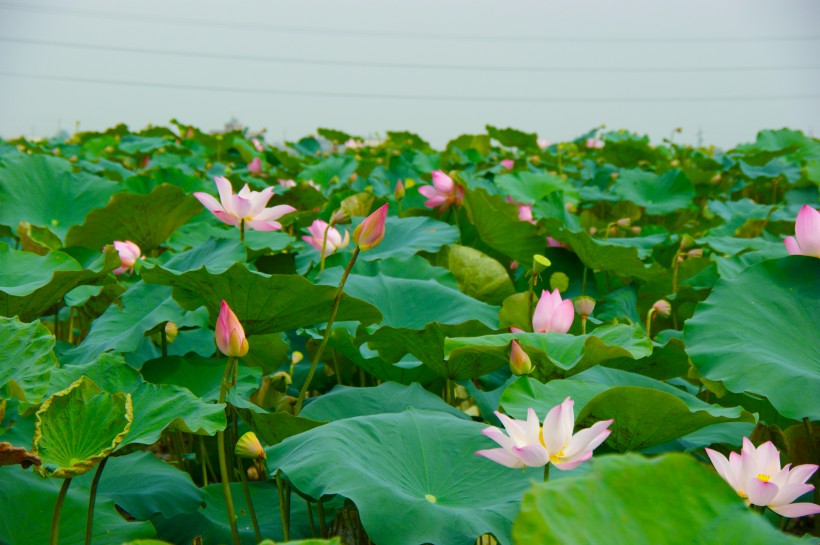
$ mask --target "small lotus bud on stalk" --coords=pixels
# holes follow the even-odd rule
[[[589,227],[588,231],[590,235],[590,236],[594,236],[597,232],[597,228],[593,226],[592,226],[590,227]]]
[[[517,376],[521,376],[531,374],[534,368],[530,358],[524,350],[520,346],[516,340],[511,341],[510,354],[510,368],[512,373]]]
[[[629,217],[625,217],[620,219],[615,222],[616,225],[623,228],[629,228],[631,225],[631,220]]]
[[[559,272],[554,272],[550,277],[550,287],[553,291],[557,289],[559,293],[563,293],[568,289],[569,285],[569,277],[565,273]]]
[[[519,262],[517,260],[513,260],[509,265],[509,269],[512,271],[513,271],[517,270],[519,266]]]
[[[582,321],[582,334],[586,334],[586,326],[587,318],[591,315],[595,307],[595,299],[588,296],[579,296],[574,301],[575,312],[578,313]]]
[[[500,164],[504,169],[508,170],[512,170],[514,167],[515,162],[511,159],[505,159],[501,161],[500,160]]]
[[[168,321],[164,327],[166,339],[169,344],[174,342],[178,335],[179,331],[177,325],[173,322]]]
[[[529,158],[530,162],[534,165],[539,165],[541,161],[541,159],[538,155],[534,155]]]
[[[249,481],[256,481],[260,480],[260,473],[256,468],[256,467],[252,465],[247,468],[246,473],[247,477]]]
[[[566,202],[564,206],[564,207],[567,212],[574,213],[572,214],[577,213],[577,204],[572,202]]]
[[[405,189],[404,185],[401,180],[398,180],[394,190],[394,197],[398,200],[402,200],[405,196]]]
[[[224,355],[231,357],[243,357],[249,352],[249,345],[242,326],[236,316],[225,301],[223,300],[221,304],[220,314],[217,320],[215,331],[215,337],[217,346]]]
[[[388,208],[388,204],[384,204],[354,229],[353,238],[359,250],[366,251],[376,247],[380,244],[383,239],[385,232],[385,225],[387,217]]]
[[[344,224],[350,221],[351,217],[347,211],[342,208],[339,208],[332,213],[330,219],[330,225]]]
[[[680,161],[677,159],[675,159],[670,162],[670,166],[674,167],[678,167],[680,165]]]
[[[672,310],[671,304],[662,298],[654,303],[648,312],[646,322],[646,330],[647,338],[651,338],[651,322],[656,314],[665,317],[670,317]]]
[[[703,249],[701,248],[691,249],[687,254],[687,256],[691,258],[698,258],[703,256]]]
[[[720,183],[722,179],[721,173],[716,173],[710,180],[710,182],[714,185],[716,185]]]
[[[639,235],[641,233],[642,229],[640,226],[632,226],[631,229],[630,229],[633,234],[637,234]]]

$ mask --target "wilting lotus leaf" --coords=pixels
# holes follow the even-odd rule
[[[720,545],[728,543],[742,543],[752,545],[784,545],[804,542],[779,532],[763,517],[747,508],[741,498],[714,472],[690,456],[676,453],[653,458],[645,458],[635,454],[594,457],[589,472],[534,485],[525,495],[513,529],[515,545],[550,545],[564,543],[621,543],[635,545],[677,544]]]
[[[36,414],[33,452],[42,459],[43,465],[37,468],[41,475],[62,478],[71,478],[91,470],[118,446],[130,429],[134,417],[130,394],[105,392],[89,378],[82,377],[67,388],[54,394],[46,400]]]
[[[57,365],[57,361],[52,351],[56,341],[47,329],[38,322],[27,324],[21,322],[16,318],[0,318],[0,397],[5,398],[13,397],[23,402],[38,403],[46,392],[48,376]]]
[[[21,465],[22,469],[26,469],[32,465],[40,466],[42,463],[39,457],[27,451],[25,448],[17,447],[7,442],[0,442],[0,466],[13,465]]]

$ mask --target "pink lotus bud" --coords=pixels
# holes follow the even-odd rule
[[[385,223],[387,218],[388,204],[384,204],[380,208],[370,215],[360,224],[354,229],[353,238],[358,247],[361,251],[365,251],[374,248],[382,241],[385,231]]]
[[[257,139],[253,137],[252,142],[252,143],[255,149],[259,152],[263,152],[264,150],[263,144]]]
[[[127,272],[132,272],[136,263],[141,256],[141,249],[135,243],[125,240],[127,241],[114,241],[113,245],[118,252],[121,262],[121,266],[113,271],[116,276]]]
[[[394,197],[398,200],[400,200],[404,198],[405,194],[405,189],[404,185],[401,180],[398,180],[394,190]]]
[[[539,149],[543,150],[547,149],[550,145],[550,141],[547,139],[542,137],[537,139],[537,144],[539,148]]]
[[[800,255],[811,256],[820,258],[820,212],[805,204],[798,213],[795,225],[795,236],[787,237],[784,241],[787,250],[790,255]]]
[[[508,170],[512,170],[514,167],[514,161],[510,159],[505,159],[500,162],[500,165],[504,168]]]
[[[530,358],[526,352],[522,349],[517,341],[513,340],[511,343],[510,354],[510,368],[512,373],[517,376],[521,376],[531,374],[534,368]]]
[[[533,217],[532,210],[532,205],[520,204],[518,207],[518,217],[519,221],[525,221],[530,223],[535,224],[536,222]]]
[[[574,301],[575,310],[582,318],[586,318],[593,314],[596,302],[592,297],[586,296],[578,296]]]
[[[256,175],[260,173],[262,169],[262,164],[260,158],[256,157],[249,163],[248,162],[247,168],[249,172]]]
[[[231,357],[243,357],[248,353],[249,345],[242,326],[236,316],[223,299],[220,311],[216,324],[215,337],[217,346],[224,355]]]
[[[532,320],[533,332],[547,332],[568,333],[574,319],[574,308],[571,300],[562,300],[561,296],[558,289],[554,289],[552,293],[544,290],[536,306]]]
[[[513,260],[509,265],[509,269],[512,271],[516,271],[519,266],[519,262],[517,260]]]
[[[590,149],[599,149],[603,148],[605,144],[602,140],[595,138],[590,138],[585,141],[585,146]]]
[[[564,243],[560,242],[557,240],[549,236],[546,237],[547,246],[550,247],[557,247],[568,248],[568,246]]]
[[[655,302],[652,307],[654,309],[655,313],[663,317],[669,317],[672,311],[671,304],[667,301],[662,299]]]

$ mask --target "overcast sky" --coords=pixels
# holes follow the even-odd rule
[[[820,135],[820,2],[813,0],[688,0],[684,2],[586,0],[577,2],[476,0],[350,1],[321,0],[289,1],[143,0],[139,2],[0,0],[0,136],[50,136],[60,129],[102,130],[123,121],[136,130],[149,123],[166,125],[172,117],[210,129],[221,128],[232,115],[254,130],[268,128],[268,140],[295,139],[325,126],[367,136],[390,130],[412,130],[439,146],[461,133],[482,131],[485,123],[535,132],[554,141],[572,138],[598,125],[647,133],[657,142],[679,126],[685,129],[679,139],[728,147],[753,139],[758,129],[789,127]]]

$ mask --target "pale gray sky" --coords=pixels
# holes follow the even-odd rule
[[[439,146],[463,132],[481,132],[486,123],[536,132],[552,140],[570,139],[599,124],[650,134],[656,142],[681,125],[681,141],[696,142],[701,129],[704,142],[726,147],[753,139],[758,129],[789,127],[820,134],[820,2],[813,0],[690,0],[672,3],[653,0],[556,2],[420,0],[402,2],[367,0],[252,1],[180,0],[106,1],[0,0],[0,136],[49,136],[61,129],[101,130],[123,121],[136,130],[149,123],[165,124],[173,117],[209,129],[220,128],[232,115],[253,129],[268,128],[268,140],[302,137],[323,126],[365,136],[388,130],[412,130]]]

